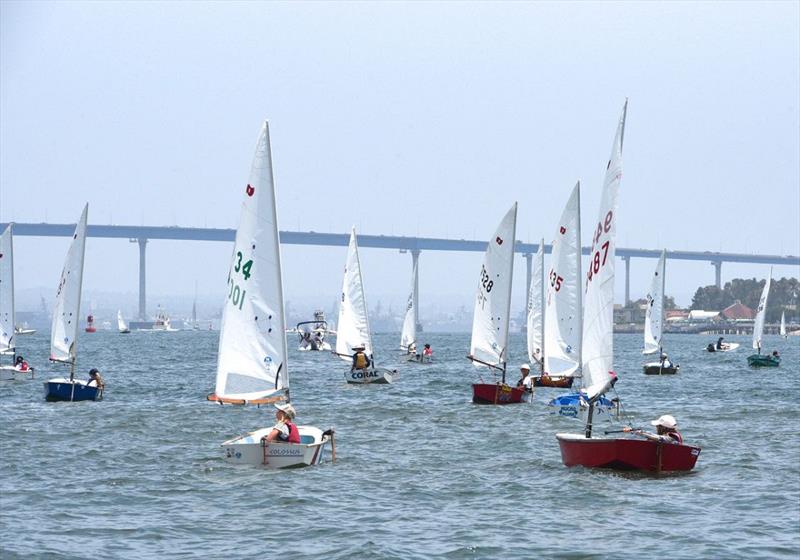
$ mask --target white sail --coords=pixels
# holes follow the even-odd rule
[[[580,182],[573,189],[561,216],[552,245],[551,264],[548,275],[545,309],[545,372],[551,376],[575,376],[581,365],[582,331],[582,297],[583,279],[581,275],[581,229],[580,206]]]
[[[118,324],[118,329],[121,333],[122,332],[129,330],[128,326],[123,317],[121,310],[118,310],[117,318]]]
[[[611,373],[613,365],[613,317],[617,207],[619,187],[622,175],[622,150],[627,106],[626,102],[619,121],[606,170],[598,218],[592,229],[592,242],[587,274],[583,329],[582,368],[583,384],[589,399],[607,390],[612,378]]]
[[[771,267],[768,278],[766,280],[760,299],[754,324],[753,340],[752,347],[760,352],[762,345],[762,340],[769,290],[770,290],[772,269]]]
[[[785,337],[787,336],[786,330],[785,319],[785,311],[782,311],[780,323],[780,328],[779,332],[780,336]]]
[[[12,226],[10,223],[0,237],[0,354],[12,351],[15,346],[14,338],[15,328],[14,285],[13,260],[13,241]]]
[[[220,332],[216,385],[216,395],[221,398],[255,400],[285,391],[288,400],[289,378],[285,332],[286,326],[284,312],[279,238],[268,121],[261,128],[245,193],[227,281],[227,298],[223,309]]]
[[[76,342],[79,324],[82,281],[84,262],[88,207],[86,203],[76,227],[66,258],[57,290],[55,307],[53,313],[51,328],[51,341],[50,360],[68,362],[74,363],[76,355]]]
[[[528,297],[527,322],[527,343],[528,361],[532,363],[541,363],[543,355],[544,313],[544,239],[539,243],[539,248],[533,259],[532,274]]]
[[[650,290],[646,297],[648,306],[645,314],[644,337],[644,347],[643,354],[652,354],[658,351],[661,347],[663,324],[663,317],[664,311],[663,307],[665,280],[665,272],[666,250],[663,250],[656,268],[652,281]]]
[[[349,362],[353,353],[353,347],[364,346],[366,355],[371,356],[373,352],[368,319],[368,310],[363,285],[355,228],[352,228],[344,273],[341,300],[339,311],[337,330],[336,351],[342,359]]]
[[[418,267],[418,262],[414,260],[412,271],[411,289],[408,297],[405,315],[402,327],[400,345],[401,349],[406,350],[412,343],[416,343],[416,327],[415,292],[417,283]]]
[[[508,332],[516,226],[517,204],[516,201],[503,219],[488,244],[480,274],[474,311],[470,351],[471,357],[484,363],[503,368],[508,359]],[[474,361],[475,366],[481,365]]]

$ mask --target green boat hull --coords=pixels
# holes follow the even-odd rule
[[[756,354],[748,356],[747,360],[749,366],[754,367],[778,367],[780,364],[780,358],[767,355]]]

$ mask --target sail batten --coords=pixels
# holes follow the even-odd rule
[[[85,250],[88,204],[86,204],[77,225],[67,254],[57,290],[56,299],[51,326],[50,360],[74,364],[77,351],[76,347],[79,324],[82,283]]]
[[[342,293],[340,302],[337,329],[336,352],[344,361],[349,361],[355,347],[364,346],[364,351],[368,357],[374,355],[369,326],[367,304],[364,290],[355,228],[352,227],[343,279]]]
[[[0,237],[0,352],[9,352],[15,348],[15,314],[14,291],[13,256],[13,241],[12,224],[9,224]]]
[[[551,376],[575,376],[581,366],[582,330],[583,312],[582,301],[581,252],[580,182],[577,182],[564,208],[553,240],[545,303],[545,372]]]
[[[516,225],[517,203],[515,202],[505,216],[488,244],[480,274],[474,311],[470,351],[470,356],[474,359],[473,364],[479,366],[481,362],[504,370],[508,357],[508,332]]]
[[[282,393],[289,393],[289,371],[287,361],[286,325],[283,300],[280,248],[278,231],[275,190],[268,123],[264,122],[261,129],[245,191],[227,282],[227,296],[221,322],[215,395],[224,399],[254,400]]]
[[[646,297],[647,301],[647,308],[645,316],[644,337],[644,347],[643,354],[652,354],[658,351],[662,346],[663,319],[664,311],[663,305],[664,299],[665,273],[666,250],[663,250],[656,267],[652,281],[650,290]]]
[[[613,318],[616,236],[616,218],[619,188],[622,176],[622,148],[627,106],[626,100],[617,128],[606,170],[597,221],[592,230],[592,242],[589,262],[587,266],[583,334],[582,365],[583,385],[590,399],[607,390],[611,383],[613,362]]]

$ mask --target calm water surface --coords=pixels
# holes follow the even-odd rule
[[[581,429],[580,423],[551,415],[544,404],[557,390],[538,390],[532,404],[490,408],[470,404],[470,385],[479,375],[465,358],[468,334],[425,334],[435,349],[436,365],[402,367],[402,379],[393,386],[349,386],[342,381],[345,364],[327,354],[291,352],[291,386],[299,422],[336,428],[338,461],[316,467],[276,472],[254,467],[233,467],[222,461],[219,444],[230,437],[274,422],[273,409],[214,406],[204,400],[214,383],[218,333],[185,331],[81,334],[79,368],[83,378],[90,367],[99,367],[108,383],[105,401],[94,403],[45,403],[41,381],[60,371],[47,367],[48,333],[19,338],[20,350],[39,370],[35,381],[0,382],[3,428],[0,440],[0,540],[3,558],[146,558],[288,556],[299,558],[797,558],[800,553],[800,441],[797,416],[800,340],[768,337],[767,348],[780,350],[784,361],[779,369],[755,371],[746,366],[749,338],[730,336],[743,347],[729,354],[708,354],[702,350],[712,336],[674,335],[666,338],[671,357],[682,365],[679,376],[659,378],[642,375],[641,335],[616,336],[617,391],[634,426],[668,412],[677,417],[685,439],[703,449],[693,474],[658,478],[563,467],[554,433]],[[398,334],[376,336],[379,366],[394,363]],[[514,334],[515,365],[523,360],[524,337]]]

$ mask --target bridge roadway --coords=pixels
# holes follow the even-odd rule
[[[128,239],[139,244],[140,254],[139,283],[139,313],[142,320],[146,319],[145,253],[147,240],[235,241],[235,229],[108,225],[88,225],[87,236],[92,237]],[[487,241],[359,234],[358,239],[360,247],[392,249],[411,253],[413,262],[417,262],[421,251],[461,251],[484,252],[487,246]],[[761,255],[737,253],[682,251],[668,251],[668,259],[708,262],[714,266],[716,286],[721,288],[721,268],[723,262],[793,266],[800,266],[800,256]],[[348,246],[349,233],[333,233],[280,231],[281,244],[327,246]],[[14,223],[14,236],[72,236],[75,224]],[[629,293],[630,259],[635,258],[660,258],[660,250],[617,247],[616,254],[625,262],[625,302],[630,301]],[[515,252],[524,255],[527,261],[527,281],[530,286],[532,257],[538,250],[539,244],[516,241]],[[545,243],[544,248],[546,255],[551,252],[552,246]],[[590,254],[590,247],[582,247],[582,254]],[[4,230],[8,223],[0,223],[0,231]]]

